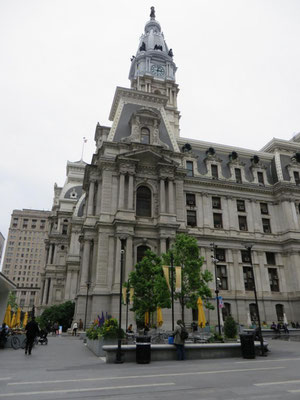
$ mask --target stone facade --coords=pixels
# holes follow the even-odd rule
[[[300,245],[300,134],[289,141],[274,139],[260,151],[255,151],[184,138],[179,135],[179,112],[177,108],[178,85],[175,80],[176,66],[173,60],[173,52],[167,45],[153,11],[140,41],[136,55],[132,59],[129,76],[131,89],[117,87],[110,114],[111,127],[97,125],[95,134],[96,150],[91,162],[85,169],[83,189],[86,194],[86,207],[80,221],[68,214],[71,222],[69,229],[74,229],[73,247],[68,247],[60,266],[54,261],[52,276],[68,269],[79,276],[76,294],[68,289],[73,278],[68,279],[65,272],[61,287],[61,293],[65,290],[64,298],[76,298],[76,320],[85,319],[86,309],[88,322],[93,321],[102,311],[117,317],[119,300],[121,239],[126,241],[124,274],[126,279],[147,247],[158,254],[166,253],[177,233],[183,232],[193,236],[197,239],[205,267],[215,275],[215,266],[212,261],[211,243],[217,245],[217,274],[220,280],[220,293],[225,304],[223,314],[231,313],[238,322],[246,324],[249,315],[255,320],[253,280],[256,284],[261,320],[269,323],[282,319],[285,312],[288,321],[300,321],[300,273],[298,269]],[[205,313],[210,323],[217,323],[217,310]],[[170,312],[164,311],[165,326],[170,325]],[[186,322],[192,321],[192,310],[186,310]],[[252,247],[251,258],[246,250],[250,243]],[[75,243],[81,228],[80,245]],[[57,210],[57,216],[66,217]],[[216,289],[213,281],[210,288]]]

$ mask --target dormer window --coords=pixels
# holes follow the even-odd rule
[[[257,174],[258,183],[261,185],[264,185],[264,177],[263,172],[258,171]]]
[[[194,176],[193,161],[186,161],[186,167],[188,171],[187,174],[188,177],[192,177]]]
[[[298,171],[294,171],[293,173],[295,181],[296,184],[299,185],[300,185],[300,180],[299,173]]]
[[[211,165],[211,170],[212,178],[214,179],[218,179],[218,166],[214,164]]]
[[[236,168],[234,169],[235,173],[235,178],[237,183],[242,183],[242,177],[241,170],[240,168]]]
[[[150,144],[150,130],[148,128],[144,127],[141,130],[141,143],[146,144]]]

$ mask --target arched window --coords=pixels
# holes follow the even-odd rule
[[[258,316],[257,318],[258,313],[257,312],[257,308],[255,303],[253,303],[249,305],[249,308],[251,321],[255,322],[258,321]]]
[[[141,143],[148,144],[150,144],[150,132],[148,128],[144,127],[142,128],[141,129]]]
[[[277,320],[281,322],[283,321],[284,317],[284,306],[281,304],[276,304],[276,310]]]
[[[151,192],[149,188],[145,186],[141,186],[137,189],[136,202],[136,212],[137,216],[147,217],[151,217]]]
[[[224,303],[224,307],[222,309],[222,314],[224,322],[225,322],[226,318],[231,315],[231,304],[229,303]]]
[[[142,245],[142,246],[137,247],[137,263],[138,263],[142,260],[144,256],[146,251],[151,249],[147,246]]]

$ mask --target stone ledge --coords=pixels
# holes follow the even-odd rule
[[[199,359],[210,359],[234,357],[242,358],[241,349],[241,343],[213,343],[211,344],[185,344],[186,360]],[[151,361],[160,361],[177,360],[176,345],[165,344],[151,344]],[[122,345],[123,358],[124,362],[136,362],[136,345]],[[106,353],[106,363],[114,363],[116,358],[117,345],[104,345],[103,349]],[[257,352],[260,346],[260,342],[255,342],[255,345]]]

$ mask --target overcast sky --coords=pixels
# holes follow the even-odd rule
[[[273,137],[289,139],[300,130],[300,0],[159,0],[155,2],[146,0],[112,0],[0,0],[0,181],[1,185],[0,230],[6,238],[12,210],[26,208],[51,210],[54,184],[64,185],[66,160],[76,161],[81,158],[82,137],[88,138],[84,153],[84,160],[89,163],[94,150],[94,133],[96,124],[111,125],[108,117],[116,86],[129,87],[128,76],[131,56],[135,53],[152,5],[156,7],[156,18],[161,24],[168,47],[172,48],[178,69],[176,78],[180,88],[178,106],[181,113],[181,136],[258,150]]]

